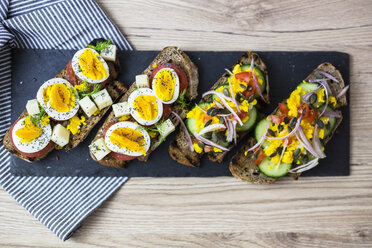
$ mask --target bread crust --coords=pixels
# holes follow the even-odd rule
[[[171,157],[176,161],[181,164],[194,167],[200,167],[200,160],[203,154],[190,151],[188,142],[183,130],[180,130],[171,144],[168,151]],[[254,59],[254,65],[260,69],[265,76],[266,80],[266,91],[263,95],[267,103],[269,103],[269,81],[268,79],[267,68],[265,64],[258,54],[248,51],[241,56],[235,64],[230,67],[230,71],[232,71],[235,65],[240,63],[243,64],[250,64],[253,57]],[[224,152],[216,153],[212,151],[207,153],[208,155],[208,159],[214,162],[221,163],[228,152]],[[211,88],[211,90],[216,89],[220,85],[228,83],[229,73],[225,72]],[[244,138],[251,130],[239,133],[238,142]],[[211,99],[209,95],[203,99],[199,102],[205,102]],[[258,109],[262,107],[262,101],[257,105]],[[228,148],[230,149],[236,145],[232,144]]]
[[[186,74],[188,81],[188,86],[186,90],[186,97],[189,102],[196,98],[198,93],[197,91],[199,82],[198,79],[198,69],[185,52],[183,52],[180,48],[173,46],[168,47],[165,47],[142,73],[150,76],[156,65],[164,63],[171,63],[180,67]],[[110,156],[109,155],[100,160],[96,159],[93,153],[90,153],[93,159],[101,164],[101,165],[118,168],[125,168],[125,164],[129,162],[116,159]],[[120,118],[115,117],[113,111],[110,112],[104,123],[98,131],[92,143],[103,136],[103,132],[109,124],[118,122]],[[152,152],[161,144],[161,137],[160,136],[151,139],[151,144],[146,156],[141,156],[136,159],[142,161],[147,161]],[[176,102],[172,104],[172,111],[176,112],[182,119],[185,118],[189,108],[182,108],[179,103]],[[136,88],[135,81],[129,88],[127,92],[122,96],[119,102],[127,101],[129,96]],[[176,127],[179,124],[179,120],[174,116],[170,114],[169,118]],[[135,121],[132,117],[129,121]]]
[[[257,184],[271,184],[275,182],[277,178],[268,177],[259,171],[258,166],[253,164],[256,159],[256,155],[252,152],[248,152],[246,156],[244,155],[246,151],[256,143],[254,138],[250,138],[246,144],[234,155],[229,165],[229,169],[233,176],[240,179],[245,181],[250,182]],[[305,78],[305,82],[313,79],[317,79],[316,71],[325,71],[333,76],[338,79],[339,83],[329,80],[329,85],[331,89],[333,95],[338,95],[345,86],[343,78],[339,70],[336,69],[332,64],[328,63],[323,63],[317,67],[314,71]],[[340,109],[335,111],[340,114],[341,118],[338,119],[335,127],[331,135],[325,140],[325,144],[329,142],[333,136],[337,128],[341,123],[343,118]],[[336,108],[342,107],[347,105],[346,95],[345,95],[339,99]],[[297,180],[302,173],[289,173],[288,175],[293,179]]]

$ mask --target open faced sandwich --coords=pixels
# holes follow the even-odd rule
[[[72,149],[85,139],[89,133],[102,117],[116,99],[126,92],[126,88],[119,82],[114,80],[118,77],[119,65],[115,45],[111,44],[110,40],[96,39],[90,43],[87,47],[77,51],[66,67],[55,77],[44,82],[37,91],[36,98],[27,101],[26,108],[6,133],[3,140],[4,146],[14,155],[27,161],[36,161],[43,158],[54,149]]]
[[[197,68],[187,55],[177,47],[165,47],[157,56],[141,75],[137,75],[135,81],[121,99],[117,103],[112,106],[113,109],[103,125],[90,145],[90,151],[91,157],[102,165],[120,168],[124,168],[126,163],[131,160],[136,159],[146,162],[149,156],[176,127],[182,119],[186,117],[188,102],[192,100],[197,96],[198,78],[198,73]]]
[[[332,64],[325,63],[320,65],[302,82],[297,87],[290,95],[287,99],[279,103],[277,108],[268,116],[259,122],[255,129],[255,141],[253,138],[249,139],[248,144],[242,147],[240,151],[234,156],[230,164],[230,170],[234,176],[243,180],[260,184],[270,184],[275,182],[279,178],[289,174],[292,178],[297,179],[301,173],[317,166],[319,160],[326,157],[324,149],[326,144],[332,137],[336,129],[342,120],[342,114],[339,108],[343,106],[347,105],[346,92],[349,86],[345,86],[343,79],[339,71]]]
[[[171,157],[179,163],[190,166],[199,167],[201,157],[205,152],[211,161],[221,162],[229,150],[253,128],[258,118],[258,112],[257,107],[263,103],[269,103],[269,83],[265,64],[257,54],[252,52],[247,52],[226,72],[222,76],[212,87],[209,91],[205,92],[201,101],[192,108],[187,114],[185,123],[183,123],[183,130],[179,131],[169,148],[169,153]]]

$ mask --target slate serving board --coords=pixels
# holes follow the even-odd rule
[[[193,168],[181,165],[172,160],[168,154],[168,146],[174,137],[175,133],[167,138],[165,142],[150,156],[149,162],[145,163],[136,160],[131,162],[125,170],[105,167],[98,164],[90,158],[88,146],[105,119],[102,119],[86,140],[76,148],[68,152],[61,150],[51,152],[47,158],[35,163],[29,163],[13,156],[11,160],[11,174],[19,176],[116,176],[120,175],[134,177],[202,177],[231,176],[228,167],[229,162],[238,149],[236,148],[229,153],[222,164],[212,163],[204,157],[200,168]],[[315,68],[322,62],[332,62],[341,72],[347,85],[349,82],[349,54],[337,52],[258,52],[268,67],[270,86],[270,96],[271,104],[261,111],[267,115],[273,110],[279,101],[288,96],[293,89]],[[12,65],[12,122],[17,119],[20,113],[24,110],[27,100],[35,98],[37,90],[43,82],[55,76],[69,62],[75,51],[61,50],[32,50],[14,49]],[[344,176],[349,175],[349,108],[345,107],[343,111],[344,119],[333,139],[327,145],[326,150],[327,158],[322,160],[317,167],[303,174],[305,176]],[[199,101],[201,93],[207,91],[224,72],[224,68],[231,67],[244,52],[186,52],[199,69]],[[158,51],[126,51],[119,53],[122,70],[119,79],[128,86],[134,81],[135,75],[140,74],[157,55]]]

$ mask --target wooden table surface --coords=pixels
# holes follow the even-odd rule
[[[0,190],[0,247],[14,246],[25,247],[110,247],[264,247],[372,247],[372,154],[371,150],[372,102],[372,42],[372,1],[317,1],[274,1],[199,1],[195,0],[183,1],[166,0],[140,1],[105,0],[98,2],[126,36],[136,50],[158,50],[167,45],[176,45],[185,50],[268,50],[294,51],[313,50],[334,50],[349,53],[351,57],[351,162],[351,176],[345,177],[300,178],[298,182],[286,178],[271,186],[252,185],[230,177],[214,178],[167,178],[163,179],[137,178],[131,179],[109,200],[86,220],[79,232],[66,242],[62,242],[12,199],[4,190]]]

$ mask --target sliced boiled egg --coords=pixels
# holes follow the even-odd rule
[[[50,117],[58,121],[67,120],[71,118],[78,112],[79,106],[79,100],[78,95],[71,84],[67,80],[60,78],[54,78],[45,82],[39,89],[37,93],[37,99],[39,103]]]
[[[105,135],[105,143],[108,149],[114,152],[123,154],[131,156],[138,156],[145,155],[149,148],[151,143],[150,137],[146,130],[139,125],[135,123],[126,121],[116,123],[109,127]]]
[[[82,80],[92,84],[104,82],[109,76],[109,68],[106,62],[94,49],[89,48],[85,48],[76,52],[72,59],[72,67],[74,72],[76,76]]]
[[[176,71],[171,68],[163,68],[156,73],[152,81],[152,89],[154,90],[155,94],[163,103],[170,104],[174,102],[178,99],[180,86],[179,78],[176,72]]]
[[[128,99],[129,107],[129,111],[133,118],[138,122],[143,125],[149,126],[154,124],[159,121],[163,114],[163,105],[161,101],[157,98],[152,90],[148,88],[141,88],[136,90],[131,93]]]
[[[42,124],[37,125],[31,122],[29,115],[28,117],[24,117],[16,122],[12,130],[12,140],[15,147],[20,151],[26,153],[35,153],[40,151],[46,147],[49,143],[51,139],[52,131],[50,123],[45,126],[41,125]]]

